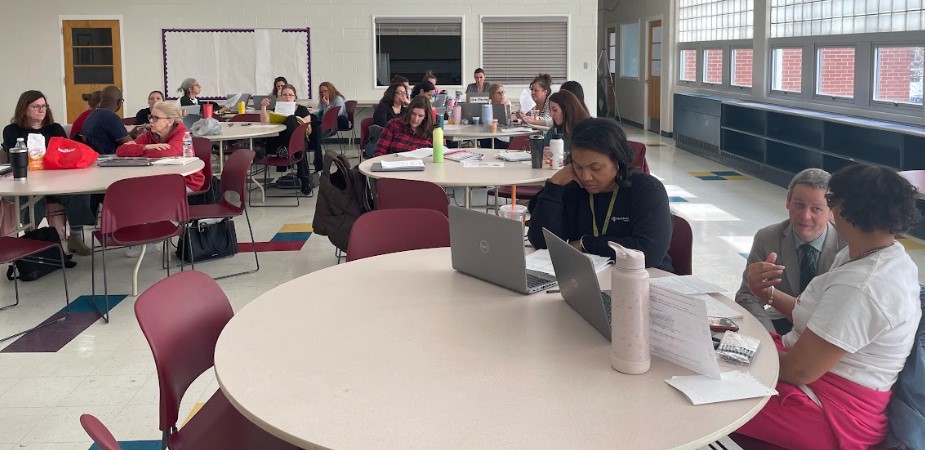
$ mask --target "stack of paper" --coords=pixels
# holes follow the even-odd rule
[[[729,371],[721,374],[720,379],[714,379],[703,375],[685,376],[675,376],[665,381],[680,391],[696,405],[775,395],[779,394],[776,390],[762,384],[751,375],[740,371]]]
[[[489,162],[479,161],[467,160],[461,162],[463,168],[504,168],[504,162]]]
[[[445,159],[458,162],[469,161],[469,160],[476,161],[481,160],[485,155],[481,153],[471,152],[464,150],[456,150],[444,154]]]
[[[540,249],[526,256],[526,266],[527,270],[547,274],[551,276],[555,276],[554,268],[552,263],[550,254],[547,249]],[[584,253],[594,264],[595,272],[600,272],[610,265],[611,261],[608,257]]]
[[[664,288],[680,294],[699,299],[706,304],[707,312],[708,317],[741,318],[742,314],[734,309],[726,305],[721,301],[712,297],[707,294],[723,292],[721,288],[717,286],[691,275],[687,276],[650,278],[650,285]]]
[[[164,158],[153,159],[152,162],[153,165],[185,165],[193,162],[198,160],[200,158],[194,157],[170,157]]]
[[[497,158],[507,161],[513,162],[518,161],[531,161],[531,156],[530,152],[522,151],[516,151],[500,150],[497,154]]]
[[[421,148],[416,150],[398,153],[396,155],[409,158],[416,158],[418,159],[433,156],[433,148]]]
[[[419,167],[424,168],[424,162],[418,158],[414,160],[394,161],[381,160],[380,163],[382,168],[385,169],[410,168]]]

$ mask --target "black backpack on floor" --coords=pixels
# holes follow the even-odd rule
[[[57,248],[50,248],[28,257],[29,261],[25,260],[17,260],[9,266],[6,277],[10,280],[14,279],[14,274],[18,274],[18,279],[22,281],[32,281],[40,278],[60,268],[60,254]],[[43,227],[25,233],[22,237],[33,240],[60,243],[60,239],[56,230],[51,227]],[[76,263],[69,261],[66,256],[65,265],[67,268],[74,267]],[[36,262],[36,260],[40,260],[45,262]]]

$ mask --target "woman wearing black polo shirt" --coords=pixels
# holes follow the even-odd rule
[[[542,228],[546,228],[581,251],[611,257],[614,253],[606,243],[613,241],[625,247],[640,250],[645,254],[646,266],[672,271],[671,260],[667,253],[672,231],[672,223],[667,194],[663,184],[653,176],[632,170],[633,152],[622,129],[610,119],[586,119],[578,124],[572,132],[572,162],[554,174],[531,203],[531,224],[528,237],[534,248],[547,248]]]

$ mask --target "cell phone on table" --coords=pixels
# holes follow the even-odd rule
[[[738,331],[739,328],[737,324],[728,318],[717,318],[709,317],[709,324],[710,330],[715,332],[734,331]]]

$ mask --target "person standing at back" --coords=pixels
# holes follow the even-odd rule
[[[87,144],[99,153],[106,155],[114,154],[117,146],[132,141],[121,119],[116,113],[122,106],[124,102],[121,89],[115,86],[108,86],[102,90],[100,106],[89,115],[84,123],[82,134]]]
[[[489,85],[485,82],[486,78],[484,70],[481,68],[477,68],[474,72],[474,78],[475,82],[471,83],[467,86],[466,93],[487,93]]]
[[[815,276],[828,272],[832,265],[836,254],[846,245],[831,222],[833,213],[828,206],[825,197],[831,176],[828,172],[814,167],[800,172],[791,180],[786,198],[786,206],[789,215],[788,219],[761,229],[755,235],[741,286],[735,296],[735,301],[757,318],[767,329],[783,335],[792,329],[793,323],[771,306],[765,307],[765,302],[755,296],[749,288],[747,280],[748,267],[766,261],[771,254],[776,255],[776,264],[787,267],[780,283],[771,290],[797,297]]]

